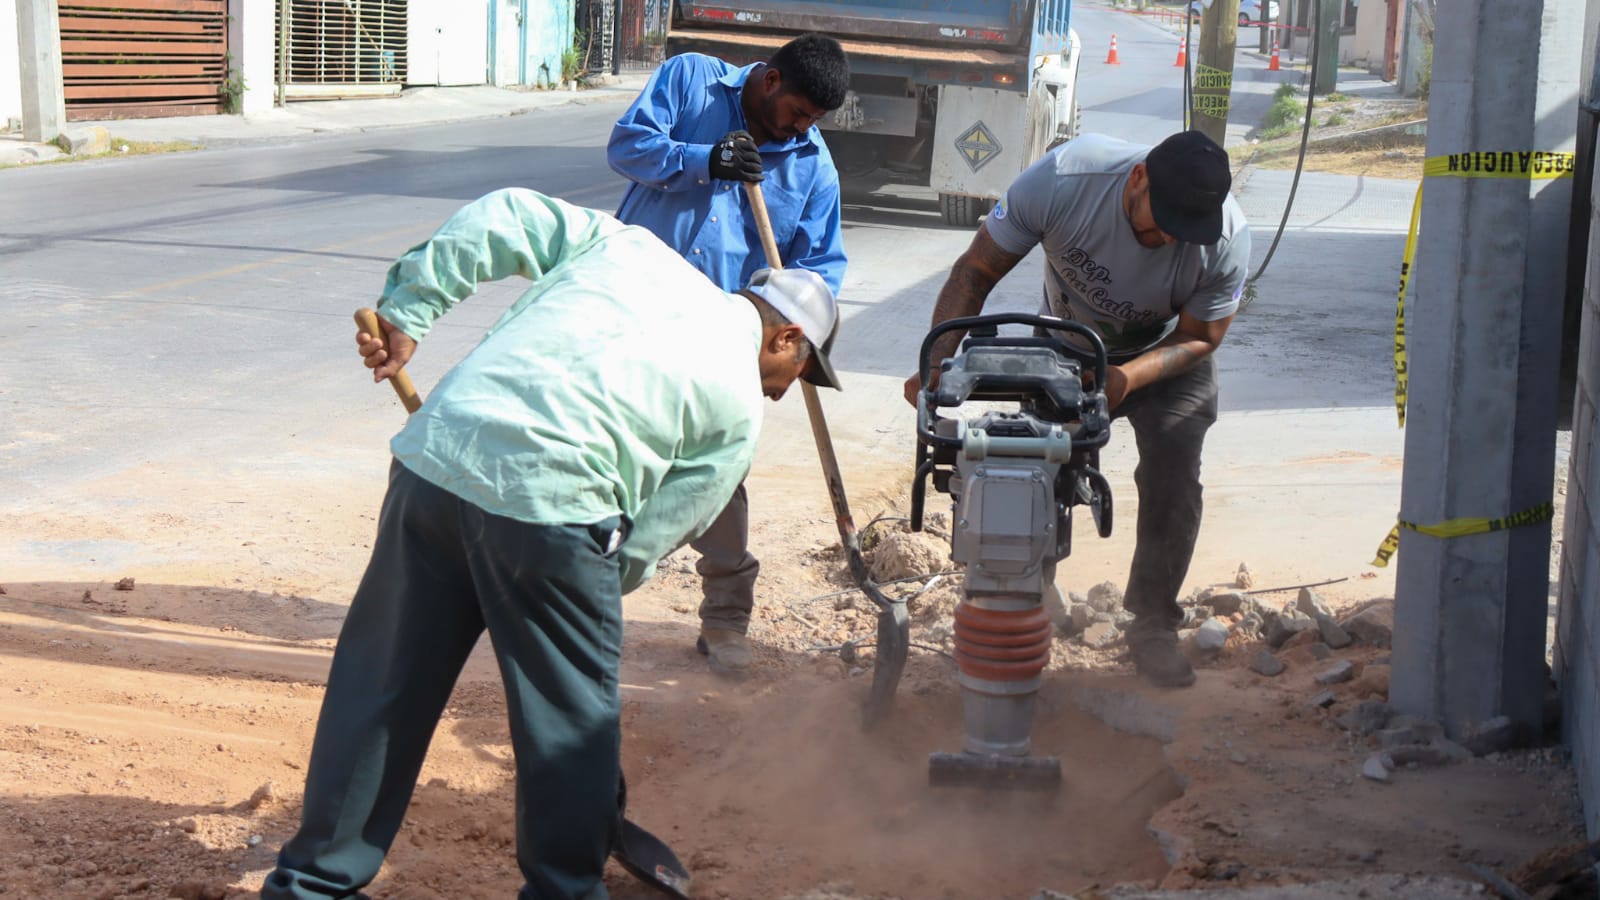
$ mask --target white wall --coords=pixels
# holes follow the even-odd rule
[[[18,42],[16,0],[0,0],[0,129],[4,129],[7,119],[20,119],[22,112],[20,63],[20,48]]]
[[[487,82],[488,3],[492,0],[410,0],[408,7],[408,40],[407,85],[481,85]]]
[[[276,59],[275,10],[273,0],[228,0],[229,17],[228,36],[231,66],[243,74],[245,81],[242,112],[247,115],[270,110],[275,102]]]
[[[1388,10],[1386,0],[1364,0],[1358,5],[1355,34],[1345,35],[1341,41],[1340,65],[1361,65],[1381,71],[1383,62]]]

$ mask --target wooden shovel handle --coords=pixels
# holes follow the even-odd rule
[[[388,379],[408,413],[415,413],[423,403],[407,372],[402,368]],[[371,334],[386,342],[386,336],[376,312],[370,308],[363,307],[354,313],[354,319],[360,331]]]

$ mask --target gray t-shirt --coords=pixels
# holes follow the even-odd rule
[[[1100,135],[1083,135],[1039,159],[1017,178],[987,218],[984,226],[998,247],[1023,256],[1042,243],[1047,264],[1042,314],[1060,316],[1097,330],[1114,360],[1125,360],[1155,345],[1175,327],[1180,309],[1202,321],[1216,321],[1236,312],[1250,260],[1250,234],[1242,212],[1231,195],[1225,200],[1223,234],[1218,243],[1208,246],[1179,242],[1159,248],[1146,248],[1138,242],[1121,197],[1133,165],[1142,162],[1151,148]]]

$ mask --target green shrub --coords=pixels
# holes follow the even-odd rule
[[[1300,123],[1305,113],[1305,104],[1297,98],[1292,96],[1279,96],[1273,103],[1269,109],[1264,123],[1264,131],[1279,129],[1291,128]]]

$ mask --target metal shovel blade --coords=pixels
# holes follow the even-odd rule
[[[691,875],[665,843],[632,821],[623,819],[616,847],[611,854],[621,867],[644,883],[680,900],[690,900]]]

